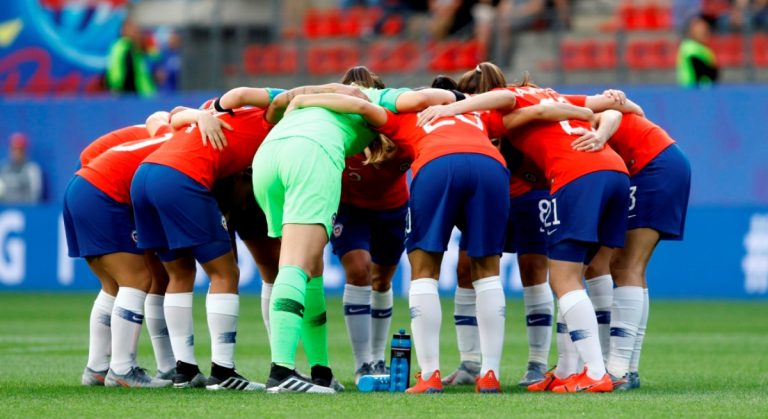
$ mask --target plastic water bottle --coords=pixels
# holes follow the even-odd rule
[[[393,336],[391,348],[390,383],[389,392],[404,392],[410,385],[410,375],[411,353],[412,343],[411,336],[405,333],[405,329],[400,329],[398,333]]]
[[[363,375],[359,380],[357,385],[358,391],[363,392],[370,392],[389,391],[390,389],[391,375]]]

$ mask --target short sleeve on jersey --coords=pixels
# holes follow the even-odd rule
[[[585,95],[562,95],[567,101],[576,106],[584,107],[586,106],[586,102],[587,96]]]
[[[507,133],[507,130],[504,125],[503,120],[503,116],[501,112],[497,111],[488,111],[483,114],[483,119],[487,127],[488,131],[488,137],[492,139],[495,138],[501,137]]]
[[[397,100],[401,94],[412,90],[408,88],[389,88],[385,89],[379,101],[379,105],[393,112],[397,112],[396,103]]]
[[[398,116],[389,110],[385,110],[387,117],[386,123],[382,126],[376,129],[379,132],[391,138],[391,137],[395,136],[399,129],[400,123],[399,125]]]

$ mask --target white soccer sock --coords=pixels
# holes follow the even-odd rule
[[[393,303],[393,292],[391,288],[385,292],[372,291],[371,308],[371,347],[372,359],[375,361],[382,360],[386,360],[386,349],[389,336],[391,322]]]
[[[607,359],[610,348],[610,342],[611,316],[613,300],[613,281],[611,275],[604,275],[586,280],[589,297],[594,308],[598,324],[598,331],[601,348],[604,358],[604,362]]]
[[[411,282],[409,293],[409,305],[411,320],[411,327],[418,363],[424,380],[428,380],[439,367],[439,360],[440,328],[442,316],[440,301],[438,293],[438,280],[430,278],[420,278]]]
[[[273,284],[262,282],[261,295],[261,311],[264,325],[268,336],[268,340],[271,340],[271,335],[269,315],[269,309]]]
[[[504,292],[499,275],[475,280],[473,284],[476,294],[478,330],[480,338],[482,358],[481,376],[483,376],[490,370],[494,371],[496,378],[500,377],[500,364],[504,340],[506,307]]]
[[[477,300],[475,289],[470,289],[457,287],[455,293],[454,316],[454,322],[456,330],[458,347],[460,354],[460,361],[464,361],[481,362],[480,338],[477,325],[476,298]]]
[[[109,368],[115,373],[119,375],[127,374],[132,367],[136,366],[136,356],[138,341],[144,317],[144,304],[147,293],[138,289],[120,286],[116,297],[111,319],[112,337],[112,356]]]
[[[554,312],[554,301],[552,292],[548,282],[523,288],[523,295],[526,318],[526,327],[527,331],[529,352],[528,359],[529,362],[536,362],[547,365],[551,343],[553,318]]]
[[[563,314],[571,339],[576,347],[580,357],[584,362],[588,370],[588,376],[593,379],[601,379],[606,373],[598,336],[598,326],[593,306],[584,290],[576,290],[567,293],[559,299],[559,307]]]
[[[638,372],[639,368],[640,358],[643,343],[646,331],[649,311],[649,297],[648,288],[643,288],[643,308],[641,320],[638,326],[637,334],[633,351],[633,354],[630,362],[629,371],[632,372]]]
[[[358,286],[346,284],[344,288],[343,298],[344,316],[346,325],[350,339],[355,360],[355,369],[359,368],[365,363],[371,363],[371,302],[372,286]]]
[[[115,297],[111,296],[103,291],[100,291],[93,304],[90,316],[89,325],[89,347],[87,367],[95,371],[103,371],[109,368],[111,349],[111,317],[115,301]]]
[[[192,307],[193,303],[193,292],[186,293],[166,293],[164,304],[164,309],[169,335],[175,358],[179,361],[189,364],[198,365],[194,353],[194,333]]]
[[[579,372],[581,368],[581,364],[578,352],[570,337],[566,323],[562,315],[562,310],[558,309],[557,316],[557,337],[558,359],[555,371],[555,375],[560,378],[566,378]]]
[[[629,370],[629,366],[634,350],[637,333],[643,310],[643,288],[634,286],[625,286],[614,289],[614,296],[611,327],[611,345],[606,368],[615,377],[624,377]]]
[[[234,368],[234,355],[239,314],[239,295],[226,293],[216,294],[208,293],[206,300],[206,308],[208,324],[211,340],[211,361],[220,366],[227,368]]]
[[[166,323],[163,305],[165,296],[156,294],[148,294],[145,303],[145,318],[149,335],[151,339],[156,361],[158,371],[167,372],[176,367],[176,363],[171,344]]]

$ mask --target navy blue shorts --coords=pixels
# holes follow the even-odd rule
[[[600,245],[613,248],[623,247],[626,233],[629,196],[629,178],[626,174],[614,171],[598,171],[580,177],[566,185],[554,194],[547,205],[542,205],[541,217],[548,242],[548,253],[549,259],[588,263]]]
[[[464,153],[443,156],[429,162],[420,170],[412,182],[406,236],[406,248],[409,253],[416,249],[437,253],[446,251],[454,225],[462,232],[461,250],[467,251],[468,256],[477,258],[502,254],[509,211],[509,172],[503,165],[491,157],[479,154]]]
[[[649,228],[659,231],[662,239],[671,240],[682,240],[683,236],[691,185],[691,170],[689,161],[683,152],[676,144],[672,144],[652,160],[639,172],[630,178],[630,196],[628,222],[628,229]]]
[[[69,183],[66,189],[64,201],[63,217],[68,247],[68,253],[70,257],[88,257],[123,252],[138,254],[143,254],[143,250],[138,248],[136,242],[136,233],[133,215],[130,206],[117,202],[85,179],[76,175]]]
[[[142,163],[134,175],[131,187],[131,194],[139,240],[138,244],[139,248],[156,250],[161,260],[170,261],[179,257],[182,250],[189,250],[198,262],[204,263],[223,255],[232,250],[225,220],[212,193],[205,187],[180,171],[161,165],[149,163]]]
[[[547,255],[547,236],[543,228],[541,215],[545,215],[541,208],[547,208],[549,203],[549,191],[545,189],[536,189],[518,197],[512,198],[510,202],[510,212],[504,253]]]
[[[350,251],[355,250],[365,250],[369,252],[374,263],[384,266],[390,266],[397,265],[405,248],[405,229],[407,210],[407,205],[394,209],[380,211],[362,208],[341,203],[339,207],[330,240],[335,254],[340,258]]]

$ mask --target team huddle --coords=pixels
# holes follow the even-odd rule
[[[409,293],[411,328],[420,372],[408,393],[441,393],[445,385],[473,384],[479,393],[500,393],[500,366],[504,340],[506,305],[499,267],[501,253],[517,253],[522,281],[529,351],[527,370],[519,383],[530,391],[607,392],[640,387],[639,362],[648,315],[646,268],[660,239],[682,240],[690,185],[690,167],[685,155],[665,131],[644,117],[643,109],[617,90],[595,95],[564,95],[528,82],[508,84],[500,68],[484,62],[455,81],[440,75],[429,89],[389,88],[365,67],[350,68],[339,83],[283,89],[240,87],[193,109],[180,107],[148,116],[145,124],[118,129],[95,140],[80,154],[80,167],[66,189],[64,219],[70,257],[84,257],[102,285],[91,312],[88,362],[82,376],[82,385],[136,387],[204,387],[210,390],[334,393],[344,389],[330,370],[323,274],[323,250],[329,241],[345,269],[344,314],[356,364],[355,383],[364,375],[388,374],[385,355],[393,303],[391,281],[404,250],[408,255],[412,275]],[[244,243],[263,277],[261,308],[273,362],[265,385],[249,380],[234,368],[239,309],[236,233]],[[439,371],[441,307],[437,286],[442,258],[455,226],[462,232],[454,316],[461,360],[455,372],[443,377]],[[196,361],[192,306],[197,261],[211,280],[205,303],[213,364],[206,378]],[[154,378],[136,363],[138,339],[145,317],[157,364]],[[296,372],[294,359],[301,339],[310,368],[308,375]],[[547,366],[555,317],[558,355],[556,368]]]

